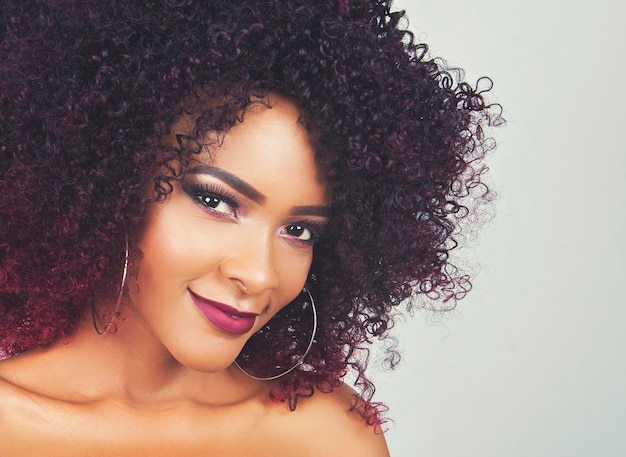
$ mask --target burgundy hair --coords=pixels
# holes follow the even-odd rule
[[[304,112],[303,121],[319,140],[318,160],[334,187],[330,228],[315,247],[310,288],[318,306],[319,333],[303,368],[286,375],[276,386],[271,395],[295,408],[299,397],[312,395],[315,387],[325,391],[335,389],[350,367],[356,371],[367,420],[379,421],[378,410],[369,402],[374,388],[365,375],[367,345],[375,338],[386,338],[397,306],[437,298],[449,308],[470,289],[468,278],[448,262],[459,220],[469,214],[466,197],[487,198],[488,190],[481,182],[481,159],[492,144],[482,132],[498,116],[479,93],[429,57],[427,47],[402,27],[404,12],[391,12],[390,1],[284,0],[241,1],[137,0],[7,0],[0,32],[0,356],[9,356],[70,336],[96,288],[115,287],[109,273],[120,270],[124,255],[125,233],[137,233],[142,222],[146,185],[160,168],[170,170],[155,179],[155,199],[165,199],[190,156],[198,151],[199,140],[207,130],[228,131],[256,95],[272,92],[296,99]],[[199,115],[193,137],[182,139],[178,147],[164,147],[160,140],[179,113],[190,110],[189,99],[207,94],[217,102],[195,109]],[[388,348],[388,360],[394,365],[399,354]]]

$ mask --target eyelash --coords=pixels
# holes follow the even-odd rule
[[[183,184],[183,190],[207,211],[219,217],[228,217],[226,214],[216,210],[206,205],[203,200],[207,198],[214,198],[223,202],[229,206],[236,217],[240,206],[235,195],[231,192],[214,184],[198,184],[194,183],[192,184]]]
[[[237,216],[240,205],[235,195],[231,192],[218,185],[204,183],[200,184],[196,183],[182,183],[183,190],[198,204],[202,206],[204,210],[209,212],[217,217],[224,218],[230,218],[229,216],[206,205],[202,200],[206,198],[214,198],[223,202],[230,207],[235,217]],[[296,244],[305,247],[312,246],[319,240],[323,233],[326,224],[318,221],[307,219],[306,219],[286,225],[280,232],[286,231],[291,227],[300,226],[310,232],[311,236],[310,240],[302,240],[287,234],[290,240]]]
[[[287,230],[287,228],[296,226],[300,226],[307,230],[311,233],[311,238],[308,240],[302,240],[295,237],[290,237],[291,240],[296,243],[303,246],[312,246],[319,240],[323,233],[325,224],[313,220],[305,219],[288,225],[282,230]]]

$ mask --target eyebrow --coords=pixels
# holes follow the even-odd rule
[[[215,177],[227,184],[246,197],[258,204],[263,204],[266,200],[266,196],[251,185],[234,175],[218,167],[204,166],[197,166],[188,170],[186,174],[203,174]],[[291,215],[298,216],[303,216],[308,215],[312,216],[327,217],[330,215],[330,208],[326,206],[316,205],[295,206],[290,212]]]
[[[313,205],[307,206],[298,206],[293,208],[290,214],[296,216],[304,216],[311,215],[309,216],[330,217],[330,208],[325,206]]]
[[[197,166],[187,171],[188,174],[203,174],[212,176],[221,180],[251,200],[259,204],[263,204],[266,200],[266,196],[249,184],[232,174],[220,168],[207,166]]]

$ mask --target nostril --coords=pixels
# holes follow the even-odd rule
[[[220,269],[223,276],[234,282],[241,291],[249,295],[259,294],[267,290],[272,290],[278,287],[279,282],[278,274],[268,258],[262,259],[243,254],[236,256],[231,256],[220,263]]]

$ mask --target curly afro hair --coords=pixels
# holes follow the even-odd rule
[[[448,263],[459,221],[470,213],[467,196],[485,200],[489,192],[481,180],[481,159],[493,145],[483,132],[498,117],[480,92],[447,71],[403,25],[404,12],[391,12],[391,1],[283,0],[106,0],[6,0],[0,36],[0,313],[0,359],[70,336],[97,288],[113,286],[106,278],[123,263],[125,234],[138,234],[144,215],[146,184],[154,180],[154,201],[166,199],[208,131],[227,132],[257,97],[272,93],[296,99],[304,114],[302,122],[318,139],[318,159],[334,188],[330,228],[314,248],[311,289],[318,307],[319,330],[305,364],[279,380],[271,396],[295,409],[298,398],[337,388],[350,368],[356,373],[366,419],[379,422],[378,408],[370,400],[374,388],[365,375],[367,346],[375,338],[387,337],[398,305],[437,299],[450,307],[470,289],[468,277]],[[177,116],[191,110],[198,116],[193,134],[179,141],[178,148],[161,144]],[[189,101],[208,96],[214,101],[208,105]],[[386,354],[393,365],[398,357],[391,347]]]

